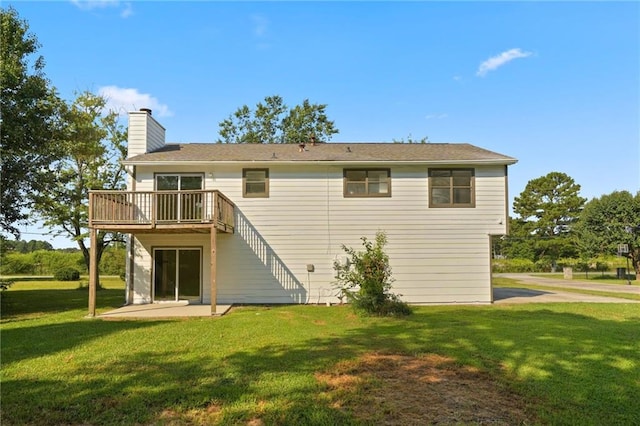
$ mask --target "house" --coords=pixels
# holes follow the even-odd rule
[[[130,175],[127,191],[92,191],[90,195],[90,231],[93,236],[98,229],[116,230],[130,234],[127,280],[127,303],[140,304],[181,300],[211,305],[214,314],[216,304],[336,303],[333,262],[347,262],[342,245],[361,249],[361,237],[373,238],[379,229],[388,235],[387,249],[394,278],[393,291],[411,304],[492,303],[490,236],[507,233],[508,214],[507,169],[516,159],[467,144],[322,143],[286,144],[165,144],[165,130],[147,109],[129,114],[128,158],[124,161]]]

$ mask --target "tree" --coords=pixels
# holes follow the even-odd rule
[[[536,261],[536,251],[534,241],[530,233],[530,223],[522,220],[509,217],[509,235],[500,237],[494,239],[494,253],[499,254],[507,258],[514,259],[512,258],[528,259],[532,261]]]
[[[539,236],[548,237],[556,236],[568,233],[572,225],[578,218],[586,200],[585,198],[579,196],[580,185],[575,183],[571,177],[561,172],[551,172],[551,173],[528,182],[524,190],[519,197],[515,197],[513,211],[526,221],[533,220],[533,227],[532,232]]]
[[[611,254],[618,253],[618,246],[626,244],[629,252],[620,254],[631,261],[638,280],[640,280],[640,191],[634,197],[629,191],[616,191],[610,194],[593,199],[586,204],[575,227],[576,239],[579,249],[583,257],[591,258],[601,254]]]
[[[515,197],[513,209],[523,223],[523,227],[528,233],[528,238],[535,238],[536,261],[545,260],[553,266],[558,258],[575,256],[575,246],[569,237],[572,227],[578,218],[586,200],[585,198],[579,196],[580,186],[569,176],[560,172],[552,172],[544,176],[529,181],[519,197]]]
[[[395,143],[421,144],[431,143],[430,142],[427,135],[426,136],[420,139],[413,139],[412,135],[410,134],[409,134],[406,141],[405,141],[404,137],[399,140],[393,139],[392,142]]]
[[[53,250],[53,246],[47,241],[33,240],[28,241],[22,240],[17,241],[11,241],[7,242],[11,251],[21,253],[28,253],[40,250],[44,250],[49,251]]]
[[[87,268],[89,268],[90,256],[89,249],[86,244],[88,220],[88,191],[92,189],[103,189],[118,190],[125,189],[125,171],[121,163],[126,155],[126,132],[118,122],[118,115],[114,112],[105,112],[106,99],[88,92],[80,93],[71,104],[66,105],[62,113],[63,137],[58,141],[63,151],[62,157],[40,173],[51,175],[53,180],[47,192],[36,196],[34,202],[34,210],[45,220],[45,224],[74,239],[82,252]],[[97,235],[96,253],[98,266],[105,248],[113,241],[123,241],[119,234],[99,231]]]
[[[35,35],[29,32],[28,22],[20,19],[14,8],[0,9],[0,163],[1,167],[0,180],[2,209],[0,209],[0,230],[10,233],[19,239],[19,232],[16,225],[27,220],[26,208],[30,205],[28,194],[40,191],[48,186],[48,176],[41,176],[36,180],[37,172],[52,162],[59,154],[55,141],[58,128],[58,114],[60,101],[44,74],[44,59],[40,56],[33,57],[40,46]]]
[[[326,141],[339,132],[332,121],[328,119],[325,112],[327,104],[311,104],[307,98],[302,103],[289,110],[280,96],[275,95],[266,97],[263,102],[258,103],[255,110],[251,110],[247,105],[242,106],[226,119],[219,123],[220,129],[218,143],[295,143],[306,142],[313,138],[320,143]]]

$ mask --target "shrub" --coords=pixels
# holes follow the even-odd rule
[[[535,268],[534,262],[528,259],[522,259],[517,258],[513,259],[494,259],[493,264],[493,272],[500,273],[511,272],[511,273],[534,272]]]
[[[100,274],[118,276],[124,275],[126,267],[126,251],[124,248],[114,247],[109,247],[103,252],[99,267]]]
[[[611,268],[610,263],[605,261],[600,261],[596,260],[595,265],[595,267],[596,271],[601,272],[602,276],[604,276],[604,273],[610,270]]]
[[[0,272],[4,275],[33,275],[37,272],[31,254],[15,253],[8,253],[2,260],[2,264],[0,268]]]
[[[361,311],[372,315],[387,316],[409,315],[412,309],[396,295],[390,292],[392,280],[388,256],[384,251],[387,240],[385,232],[377,232],[374,243],[365,237],[361,238],[365,251],[359,252],[342,244],[342,248],[349,257],[349,262],[345,265],[337,261],[333,262],[336,273],[336,285],[340,292],[341,296],[344,295],[357,311]]]
[[[537,260],[534,265],[534,271],[539,272],[555,272],[554,264],[552,260],[548,258],[542,258],[538,260]]]
[[[76,269],[68,267],[64,267],[55,271],[54,276],[54,280],[65,281],[74,281],[79,280],[80,276],[80,272]]]

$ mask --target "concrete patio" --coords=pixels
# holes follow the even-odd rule
[[[169,318],[192,317],[202,317],[221,316],[227,313],[232,305],[216,305],[216,315],[211,315],[211,306],[204,304],[190,304],[187,302],[168,302],[166,303],[157,303],[147,304],[127,305],[98,315],[95,317],[104,319],[135,318]]]

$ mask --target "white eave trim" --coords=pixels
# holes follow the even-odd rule
[[[359,164],[366,165],[370,164],[383,165],[474,165],[512,165],[517,163],[518,159],[507,159],[503,160],[491,159],[489,160],[446,160],[428,161],[424,160],[408,161],[374,160],[359,160],[355,161],[333,160],[314,160],[316,161],[305,160],[301,161],[297,160],[227,160],[226,161],[214,160],[205,161],[201,160],[174,160],[152,161],[133,161],[125,160],[121,163],[126,166],[187,166],[200,165],[204,166],[219,165],[240,165],[244,164],[261,165],[349,165]]]

